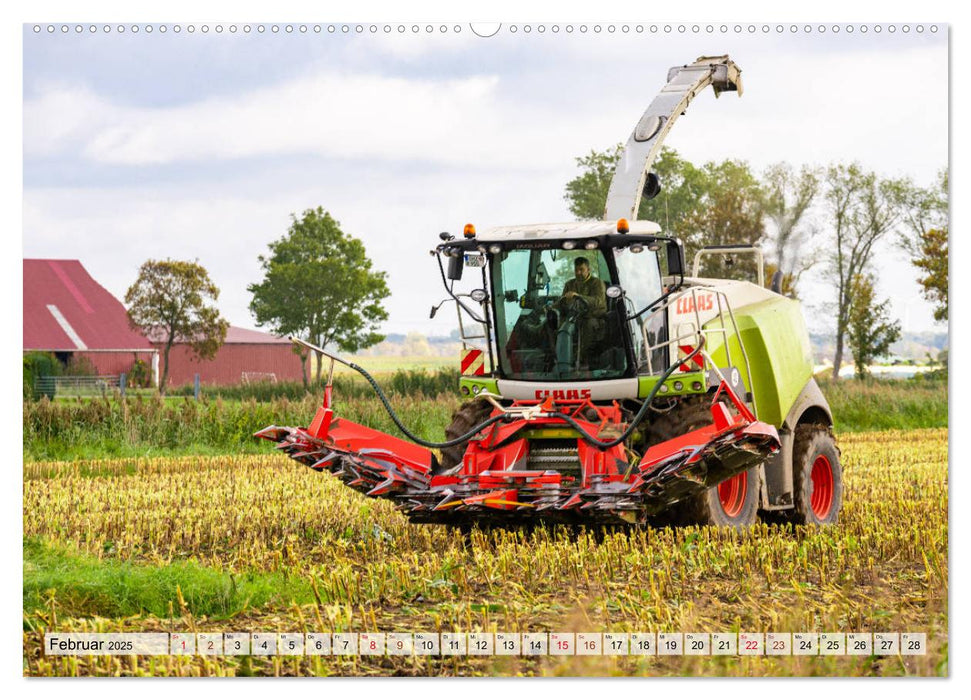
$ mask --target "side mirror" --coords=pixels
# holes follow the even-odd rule
[[[464,268],[464,256],[461,250],[455,250],[450,253],[447,275],[448,279],[455,281],[461,280]]]
[[[544,262],[540,262],[534,273],[533,286],[536,288],[544,288],[549,282],[551,280]]]
[[[673,276],[680,276],[684,274],[685,265],[683,245],[680,240],[675,239],[671,241],[667,242],[666,248],[667,266],[668,275]]]

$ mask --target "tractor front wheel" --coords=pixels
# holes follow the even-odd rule
[[[753,467],[696,496],[684,500],[674,505],[671,514],[673,522],[684,525],[705,525],[724,526],[743,529],[756,523],[759,503],[759,467]],[[711,399],[707,396],[686,398],[674,408],[656,417],[649,431],[650,444],[657,444],[711,424],[713,420],[710,409]]]
[[[842,503],[843,488],[840,455],[832,431],[828,426],[816,424],[805,424],[796,426],[793,449],[794,508],[790,518],[797,524],[830,525],[836,523]]]
[[[453,414],[451,423],[445,430],[446,440],[452,440],[465,434],[488,419],[492,413],[493,407],[488,400],[480,398],[463,403]],[[458,444],[441,450],[440,473],[445,472],[461,464],[468,445],[468,440]]]

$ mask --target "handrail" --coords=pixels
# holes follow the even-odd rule
[[[687,340],[691,340],[696,347],[709,336],[721,333],[728,367],[734,366],[730,338],[733,334],[737,337],[752,396],[752,404],[757,414],[754,383],[749,360],[731,304],[725,292],[710,286],[690,286],[679,291],[651,310],[640,325],[645,348],[648,370],[651,375],[655,374],[652,357],[654,351],[674,346],[677,352],[681,352],[680,346]],[[658,314],[667,312],[670,306],[686,296],[691,296],[692,309],[694,317],[693,330],[652,344],[647,340],[647,329],[649,320]],[[699,310],[698,297],[701,293],[714,295],[717,302],[717,312],[703,324]],[[713,369],[717,370],[708,351],[700,355],[703,359],[703,369],[708,369],[707,365],[711,364]],[[671,327],[669,314],[669,334],[677,333],[677,329]],[[717,321],[718,327],[703,327]]]
[[[752,254],[756,257],[758,287],[764,287],[764,255],[760,247],[753,245],[715,245],[703,247],[696,252],[693,262],[692,277],[698,278],[700,270],[700,261],[704,256],[709,255]]]

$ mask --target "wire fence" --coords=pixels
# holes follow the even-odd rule
[[[121,375],[104,375],[102,376],[41,376],[35,379],[35,391],[43,395],[52,396],[104,396],[122,388]]]

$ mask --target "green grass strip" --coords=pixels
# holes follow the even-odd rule
[[[112,618],[143,614],[167,617],[171,611],[180,616],[177,587],[181,592],[189,611],[195,616],[230,617],[248,608],[313,602],[310,583],[277,573],[230,574],[187,561],[161,566],[142,565],[110,558],[100,559],[50,545],[36,538],[29,538],[23,544],[23,611],[28,615],[37,610],[48,610],[50,597],[55,596],[57,615],[72,617],[98,616]]]
[[[948,427],[948,389],[946,381],[917,378],[910,380],[883,380],[877,379],[861,380],[821,381],[821,388],[829,403],[834,418],[836,432],[862,432],[886,430],[906,430]]]

